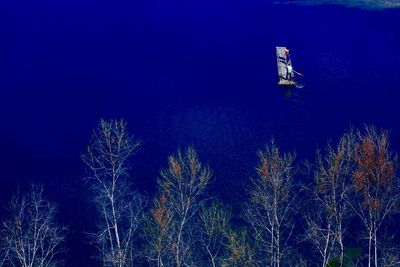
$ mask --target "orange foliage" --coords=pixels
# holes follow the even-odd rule
[[[156,203],[156,207],[153,212],[153,216],[155,220],[155,221],[161,230],[164,231],[168,226],[169,220],[171,215],[171,211],[170,210],[167,206],[167,199],[166,195],[161,195],[157,201]]]
[[[387,138],[383,135],[376,138],[369,136],[362,138],[360,143],[355,148],[355,161],[357,169],[354,173],[353,178],[354,185],[356,189],[366,194],[365,206],[370,209],[378,209],[380,206],[379,200],[372,197],[369,193],[375,192],[381,188],[390,186],[392,177],[394,172],[394,166],[393,161],[389,158]]]
[[[261,163],[257,169],[258,172],[260,176],[265,182],[271,179],[278,172],[282,169],[282,167],[284,159],[283,159],[278,155],[274,154],[270,156],[260,154]]]
[[[381,203],[380,203],[379,199],[372,197],[368,197],[370,198],[366,198],[364,203],[365,207],[371,210],[377,210],[381,207]]]
[[[178,178],[182,177],[182,169],[181,165],[178,161],[178,160],[173,157],[170,157],[170,171],[174,176]]]
[[[384,141],[383,145],[379,146],[369,138],[364,138],[360,144],[356,146],[356,150],[355,161],[358,168],[354,174],[354,179],[355,185],[358,190],[368,190],[369,186],[384,185],[388,185],[392,176],[394,170],[392,161],[389,159],[387,151],[387,143],[388,142]]]

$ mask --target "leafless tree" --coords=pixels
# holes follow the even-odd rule
[[[3,266],[4,266],[5,263],[8,258],[8,256],[9,250],[5,248],[1,247],[0,248],[0,267]]]
[[[215,201],[208,206],[202,204],[200,215],[200,239],[208,257],[208,265],[215,267],[221,265],[225,256],[225,252],[226,244],[228,240],[228,234],[230,230],[230,221],[232,217],[231,211],[225,208],[220,202]]]
[[[93,201],[97,207],[99,216],[98,221],[98,232],[91,235],[94,243],[100,252],[103,266],[132,266],[134,262],[135,251],[134,248],[134,239],[140,225],[143,221],[143,210],[145,202],[143,197],[133,190],[130,180],[129,172],[130,168],[129,159],[136,151],[140,143],[127,131],[126,123],[122,120],[111,120],[109,121],[101,120],[99,126],[93,133],[92,140],[86,151],[82,156],[82,160],[87,166],[89,171],[89,175],[86,179],[93,193]]]
[[[211,177],[211,172],[208,167],[203,167],[194,149],[190,148],[183,154],[180,152],[169,157],[169,167],[161,171],[161,177],[159,180],[160,196],[153,211],[153,217],[156,223],[154,232],[159,239],[153,239],[153,248],[157,248],[156,253],[151,253],[156,255],[157,266],[174,266],[179,267],[193,264],[191,258],[193,251],[193,245],[196,241],[194,235],[194,228],[192,222],[194,222],[199,210],[202,199],[201,197]],[[152,260],[155,260],[153,256]]]
[[[226,258],[222,262],[221,266],[226,267],[238,267],[245,266],[249,267],[264,266],[260,261],[256,259],[257,242],[253,242],[257,240],[251,240],[251,238],[246,230],[247,229],[239,229],[235,231],[231,229],[228,233],[228,241],[226,245],[228,253]]]
[[[34,267],[58,266],[60,262],[56,256],[63,251],[60,245],[64,241],[66,233],[66,228],[61,226],[56,223],[56,205],[50,202],[43,197],[43,188],[39,186],[32,186],[30,193],[22,196],[18,194],[12,198],[8,208],[11,216],[3,223],[1,231],[1,241],[2,247],[6,253],[3,263],[11,266]]]
[[[385,227],[385,231],[381,231],[381,239],[378,245],[381,251],[381,255],[380,259],[379,266],[385,267],[389,267],[400,266],[400,248],[395,239],[398,233],[389,227]]]
[[[280,267],[287,243],[292,233],[294,222],[292,214],[295,198],[295,194],[293,188],[293,169],[294,154],[281,154],[278,148],[272,140],[270,145],[266,147],[264,151],[258,151],[260,162],[257,168],[258,176],[256,179],[252,179],[253,185],[250,191],[250,199],[246,213],[246,217],[254,232],[254,238],[261,243],[265,254],[263,258],[267,259],[266,265],[274,267]]]
[[[165,194],[158,197],[154,202],[154,207],[151,212],[151,217],[147,220],[148,224],[147,231],[149,234],[149,246],[150,246],[148,254],[149,256],[149,264],[152,266],[162,267],[171,265],[173,261],[173,257],[168,257],[170,253],[171,249],[169,244],[169,240],[171,240],[170,232],[173,215],[171,207],[167,204],[167,197]]]
[[[379,266],[386,267],[393,267],[400,266],[400,254],[397,248],[395,251],[387,251],[387,253],[381,258],[381,262]]]
[[[397,163],[397,159],[389,150],[388,134],[384,131],[378,133],[373,127],[366,127],[364,132],[358,131],[356,135],[356,144],[354,150],[354,154],[355,170],[353,176],[353,187],[354,185],[353,196],[349,202],[350,205],[361,220],[366,230],[366,238],[368,241],[368,253],[367,257],[368,263],[368,267],[373,266],[377,267],[379,263],[378,247],[379,241],[378,231],[384,223],[389,215],[395,210],[396,203],[399,199],[398,190],[398,183],[395,171]]]
[[[353,133],[348,133],[341,138],[336,148],[328,145],[326,149],[326,155],[322,156],[317,152],[316,170],[314,175],[315,185],[312,192],[313,200],[313,204],[306,219],[307,224],[306,237],[314,246],[322,258],[321,266],[328,266],[332,258],[338,258],[340,266],[343,266],[344,250],[345,248],[344,243],[345,221],[348,216],[350,208],[347,201],[347,195],[351,188],[352,160],[352,156],[354,137]]]

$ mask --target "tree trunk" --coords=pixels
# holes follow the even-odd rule
[[[371,267],[371,260],[372,254],[371,256],[372,251],[371,253],[372,239],[372,231],[370,230],[369,229],[368,245],[368,267]]]
[[[178,234],[177,242],[176,247],[176,256],[175,254],[176,267],[181,267],[181,263],[180,256],[181,258],[180,251],[180,245],[182,241],[182,237],[183,227],[183,222],[182,220]]]
[[[276,242],[276,267],[280,267],[280,232],[279,234],[280,229],[278,227]]]
[[[377,240],[377,230],[375,225],[374,228],[374,234],[373,232],[374,238],[374,259],[375,267],[378,267],[378,262],[377,247],[378,247]]]
[[[209,247],[207,244],[206,248],[211,260],[212,266],[215,267],[216,267],[215,261],[214,257],[209,249]]]

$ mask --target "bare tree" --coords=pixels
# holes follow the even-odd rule
[[[116,266],[120,267],[133,265],[135,253],[134,248],[134,239],[140,225],[143,221],[143,210],[145,203],[143,197],[133,190],[130,180],[129,172],[130,168],[129,159],[136,151],[140,143],[127,131],[126,124],[123,120],[111,120],[109,121],[101,120],[99,126],[93,133],[92,140],[86,151],[82,156],[82,160],[87,166],[89,171],[89,175],[86,179],[93,193],[93,200],[98,210],[99,215],[98,222],[98,232],[92,235],[94,243],[100,252],[103,266]]]
[[[343,266],[344,250],[344,243],[345,221],[348,216],[350,208],[347,202],[347,195],[351,187],[352,161],[352,155],[354,139],[354,135],[350,133],[344,135],[340,140],[336,148],[328,145],[326,149],[326,154],[323,158],[319,152],[317,155],[316,170],[314,175],[315,183],[314,190],[312,191],[313,201],[312,209],[309,209],[309,214],[306,218],[307,225],[306,236],[308,240],[312,243],[322,258],[321,266],[328,266],[332,258],[339,258],[339,265]]]
[[[385,231],[381,234],[381,239],[378,245],[381,251],[381,255],[380,259],[379,266],[385,267],[389,267],[400,266],[400,248],[398,244],[396,244],[395,235],[399,234],[398,233],[392,230],[390,226],[389,227],[385,227]]]
[[[389,152],[388,133],[383,131],[379,133],[372,127],[366,127],[364,132],[358,131],[356,143],[354,150],[354,160],[356,169],[353,175],[353,180],[354,192],[353,197],[349,202],[354,211],[360,218],[365,228],[368,242],[368,267],[373,266],[377,267],[379,263],[378,247],[379,241],[378,231],[381,227],[389,215],[394,211],[398,198],[398,182],[395,175],[395,169],[397,161],[396,157]]]
[[[231,211],[223,207],[223,205],[219,202],[215,201],[208,206],[202,204],[200,215],[200,239],[208,257],[208,265],[215,267],[220,266],[223,260],[226,255],[225,251],[226,245],[228,238],[228,234],[230,230],[230,221],[232,217]]]
[[[10,218],[3,222],[1,233],[2,246],[6,254],[3,262],[11,265],[9,266],[36,267],[58,266],[60,262],[56,256],[64,250],[60,246],[65,238],[66,232],[66,228],[61,226],[56,223],[56,205],[50,202],[43,197],[43,188],[38,186],[32,186],[31,193],[22,196],[18,194],[14,196],[9,205]]]
[[[148,220],[149,224],[147,231],[149,234],[149,242],[150,246],[149,259],[149,264],[154,266],[154,262],[157,267],[168,266],[168,263],[172,262],[172,259],[167,259],[170,249],[169,245],[169,241],[171,238],[170,233],[170,229],[173,215],[171,207],[167,203],[167,195],[160,195],[154,202],[154,207],[151,212],[151,218]]]
[[[245,229],[240,229],[235,231],[230,230],[227,237],[228,241],[226,245],[228,252],[227,257],[223,261],[221,266],[226,267],[230,266],[234,267],[249,266],[247,267],[265,266],[261,263],[256,258],[257,243],[253,242],[256,240],[251,240],[248,233]]]
[[[294,226],[294,222],[292,214],[292,210],[295,198],[295,194],[293,188],[293,168],[294,154],[281,154],[278,148],[272,140],[271,143],[264,151],[259,151],[260,162],[257,168],[258,176],[256,179],[252,179],[253,185],[250,191],[250,201],[247,208],[246,217],[254,232],[254,238],[262,244],[263,250],[266,254],[262,257],[267,259],[266,265],[276,267],[281,266],[283,256]]]
[[[6,248],[0,247],[0,267],[4,265],[8,258],[9,250]],[[2,247],[2,244],[1,245]]]
[[[155,234],[160,239],[156,241],[158,252],[157,266],[169,266],[173,265],[177,267],[190,265],[192,262],[193,245],[196,241],[194,235],[194,222],[202,201],[201,197],[211,177],[211,171],[206,167],[202,166],[194,149],[190,148],[183,154],[180,152],[169,157],[169,167],[161,171],[161,178],[159,179],[160,197],[153,211],[153,217],[156,222]]]
[[[385,267],[393,267],[400,266],[400,254],[397,248],[395,251],[387,251],[382,258],[380,264],[380,266]]]

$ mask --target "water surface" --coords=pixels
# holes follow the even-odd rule
[[[151,195],[155,190],[155,182],[161,167],[166,166],[167,155],[190,144],[198,149],[201,159],[214,169],[215,179],[214,184],[222,198],[229,200],[247,184],[254,171],[257,152],[272,136],[284,151],[297,151],[299,160],[312,159],[315,149],[324,145],[328,139],[337,140],[350,125],[361,128],[365,122],[390,130],[393,149],[400,149],[400,127],[397,107],[400,94],[400,55],[399,9],[377,10],[350,9],[333,5],[326,6],[278,5],[260,1],[166,1],[150,0],[109,2],[99,1],[45,1],[28,4],[14,2],[5,4],[0,9],[0,60],[1,176],[2,202],[8,199],[18,183],[40,181],[49,187],[54,199],[61,203],[61,209],[68,223],[74,223],[75,208],[85,213],[85,206],[70,206],[81,196],[77,193],[83,174],[82,165],[79,158],[100,118],[123,118],[128,121],[130,130],[144,143],[133,161],[135,181],[138,189]],[[306,74],[306,87],[288,92],[277,86],[275,46],[286,46],[290,48],[295,69]]]

